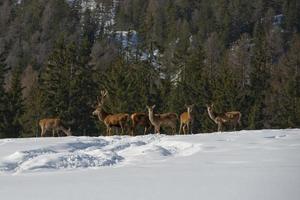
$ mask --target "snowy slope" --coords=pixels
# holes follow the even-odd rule
[[[143,199],[203,199],[207,200],[214,199],[231,200],[250,199],[275,200],[279,199],[298,200],[300,196],[300,130],[296,129],[284,130],[241,131],[236,133],[208,134],[203,134],[184,136],[163,136],[151,135],[135,137],[124,136],[104,137],[94,137],[37,138],[23,139],[6,139],[0,140],[0,199],[7,199],[120,199],[124,200]]]

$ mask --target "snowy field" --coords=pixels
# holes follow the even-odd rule
[[[7,200],[67,200],[103,200],[151,200],[167,199],[174,200],[267,200],[300,200],[300,129],[290,129],[288,130],[271,130],[230,132],[218,134],[202,134],[183,136],[150,135],[134,137],[124,136],[102,137],[75,137],[53,138],[7,139],[0,140],[0,199]]]

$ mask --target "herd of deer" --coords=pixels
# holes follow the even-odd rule
[[[125,130],[130,132],[133,137],[135,131],[138,126],[144,127],[144,134],[147,134],[148,130],[153,127],[155,133],[160,134],[161,127],[167,127],[172,129],[172,133],[175,134],[176,132],[176,127],[178,119],[178,115],[172,112],[168,113],[158,114],[154,113],[155,105],[151,106],[147,106],[148,114],[142,112],[134,113],[130,115],[126,113],[113,114],[106,112],[103,106],[104,105],[104,101],[108,94],[108,90],[102,90],[100,100],[98,96],[97,98],[98,104],[92,114],[98,117],[99,120],[105,124],[106,128],[106,135],[111,136],[112,134],[112,128],[115,127],[121,128],[122,134],[124,134]],[[237,125],[241,125],[241,113],[237,111],[233,111],[220,114],[215,113],[213,110],[214,106],[213,105],[206,105],[207,107],[208,114],[212,121],[218,125],[218,131],[222,131],[225,124],[233,125],[235,131],[237,126]],[[71,136],[72,134],[70,130],[65,128],[62,122],[59,118],[47,118],[39,121],[39,125],[41,129],[41,137],[45,136],[47,131],[52,130],[53,138],[56,133],[59,137],[59,131],[64,132],[66,136]],[[194,118],[192,113],[194,105],[186,105],[187,111],[182,113],[179,118],[180,122],[179,134],[183,133],[188,134],[192,132],[192,126]],[[131,127],[129,125],[131,120]]]

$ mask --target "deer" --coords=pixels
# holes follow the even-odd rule
[[[65,128],[62,122],[59,118],[44,118],[46,119],[42,119],[39,121],[39,125],[41,129],[41,137],[45,137],[48,130],[52,130],[52,134],[54,138],[56,132],[58,137],[59,135],[59,131],[63,131],[67,136],[72,136],[72,134],[70,128],[68,129]]]
[[[183,129],[184,136],[187,133],[192,133],[192,127],[191,127],[193,123],[194,118],[193,117],[192,112],[194,105],[194,104],[192,105],[185,105],[185,106],[187,109],[187,111],[182,113],[180,116],[180,126],[179,133],[180,135]]]
[[[142,112],[139,112],[131,114],[130,118],[131,118],[132,125],[131,128],[131,133],[133,137],[133,135],[135,130],[138,125],[144,127],[144,135],[146,134],[149,129],[150,129],[152,125],[147,114]]]
[[[234,131],[236,131],[236,127],[237,125],[241,126],[241,116],[242,116],[240,112],[238,111],[232,111],[219,114],[218,114],[213,111],[214,105],[215,104],[210,104],[212,105],[206,105],[209,117],[218,125],[218,132],[221,132],[225,124],[228,124],[233,125],[234,129]]]
[[[154,127],[155,131],[155,133],[160,134],[160,130],[161,126],[169,127],[172,128],[172,131],[175,136],[176,128],[176,126],[178,117],[176,113],[170,113],[158,114],[154,114],[154,111],[155,105],[151,106],[146,105],[148,106],[146,106],[148,110],[149,119],[151,123]]]
[[[103,109],[104,100],[108,93],[108,91],[106,90],[102,90],[101,93],[101,98],[97,97],[98,104],[97,104],[96,108],[93,112],[92,115],[97,116],[99,120],[100,121],[104,123],[106,127],[106,132],[107,136],[111,136],[112,127],[116,127],[121,128],[122,132],[122,136],[124,133],[124,129],[127,129],[127,125],[129,121],[129,114],[125,113],[112,114],[105,111],[104,107]]]

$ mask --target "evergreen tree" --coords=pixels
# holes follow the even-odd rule
[[[93,75],[94,71],[92,66],[88,65],[88,61],[90,60],[90,48],[89,42],[86,38],[81,41],[80,48],[77,58],[73,64],[74,66],[74,73],[73,77],[70,81],[70,97],[69,114],[72,119],[71,125],[73,130],[78,134],[83,135],[93,135],[97,134],[95,127],[94,120],[90,117],[93,110],[94,103],[95,97],[97,94],[98,85],[93,81]],[[75,44],[73,44],[68,48],[76,48]]]
[[[206,112],[203,105],[210,101],[212,97],[211,90],[211,86],[209,80],[207,76],[207,71],[204,63],[205,55],[202,45],[197,44],[196,46],[190,48],[187,55],[183,61],[182,59],[182,66],[175,80],[173,88],[169,98],[169,109],[176,112],[180,111],[180,113],[186,110],[184,104],[194,104],[196,105],[194,110],[195,120],[193,127],[194,130],[207,131],[209,130],[209,125],[210,121],[207,117]]]
[[[16,138],[22,136],[23,129],[23,125],[21,120],[23,115],[24,115],[25,110],[24,105],[24,101],[22,93],[23,88],[21,84],[21,80],[22,70],[19,68],[17,68],[12,71],[12,76],[11,80],[10,87],[7,94],[8,96],[8,105],[5,115],[5,119],[4,130],[6,134],[6,137],[12,138]]]
[[[71,61],[76,58],[76,55],[68,49],[67,44],[63,36],[57,42],[54,50],[52,54],[50,55],[47,66],[41,76],[40,87],[42,98],[41,102],[42,106],[41,117],[60,117],[63,119],[67,118],[66,114],[69,108],[70,93],[70,81],[73,76],[74,69]]]
[[[4,61],[4,54],[1,54],[0,57],[0,138],[2,138],[6,137],[6,125],[7,121],[6,116],[8,103],[7,94],[4,88],[5,80],[5,75],[7,71],[8,70]]]
[[[249,128],[254,129],[259,129],[264,127],[264,122],[267,118],[265,111],[266,107],[265,100],[266,96],[269,91],[270,83],[270,70],[267,62],[269,59],[267,55],[267,48],[265,35],[264,22],[258,22],[256,26],[255,34],[254,49],[254,53],[251,67],[252,67],[250,75],[250,80],[251,84],[250,88],[252,103],[249,113]]]
[[[283,62],[283,67],[284,65],[287,71],[284,73],[285,77],[285,88],[282,90],[288,95],[284,98],[289,101],[285,103],[285,111],[289,116],[284,119],[280,119],[283,120],[288,119],[287,125],[288,123],[289,127],[299,127],[300,125],[300,121],[299,117],[300,113],[300,38],[299,34],[294,34],[292,42],[286,58]]]
[[[41,100],[42,108],[41,117],[60,117],[67,125],[71,127],[73,134],[81,135],[84,134],[86,135],[95,133],[94,121],[91,118],[93,100],[95,96],[95,85],[92,78],[93,72],[92,67],[87,64],[90,52],[89,45],[89,41],[83,40],[78,52],[75,43],[68,44],[63,38],[57,42],[57,46],[53,53],[49,59],[49,63],[45,71],[42,75],[41,82],[41,94],[42,102]]]

